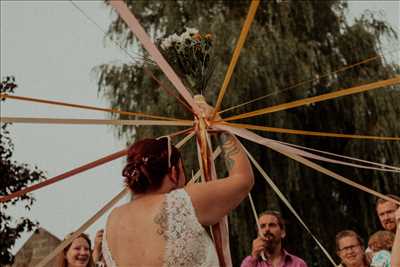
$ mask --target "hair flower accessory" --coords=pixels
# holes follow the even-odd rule
[[[128,164],[124,169],[122,175],[130,179],[134,182],[138,181],[139,177],[139,173],[140,173],[138,169],[137,168],[136,164]]]
[[[147,164],[147,163],[149,159],[149,157],[142,157],[142,160],[143,164]]]

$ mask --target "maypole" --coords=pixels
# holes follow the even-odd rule
[[[181,103],[195,115],[193,121],[135,112],[129,112],[112,109],[99,108],[56,101],[1,94],[0,97],[21,101],[25,101],[110,112],[138,117],[148,118],[148,120],[97,120],[12,117],[2,117],[1,121],[6,123],[75,124],[93,125],[98,124],[147,126],[185,126],[190,127],[177,134],[188,134],[176,147],[180,147],[195,134],[199,157],[200,172],[204,182],[217,179],[214,163],[218,150],[213,153],[209,135],[209,130],[222,130],[267,147],[282,154],[315,170],[372,195],[400,204],[399,202],[388,197],[381,193],[357,183],[330,170],[319,165],[312,160],[322,161],[354,167],[389,172],[400,172],[400,168],[393,166],[337,155],[341,160],[331,158],[327,156],[322,156],[318,153],[334,154],[323,151],[316,151],[310,152],[311,149],[281,142],[259,136],[248,130],[254,130],[325,137],[381,140],[390,141],[399,141],[400,137],[393,137],[332,133],[279,128],[247,124],[233,123],[232,121],[299,107],[310,104],[377,89],[400,83],[400,76],[340,90],[336,92],[320,95],[261,109],[216,120],[215,119],[220,110],[221,104],[242,48],[259,4],[259,0],[252,0],[248,13],[235,49],[211,117],[207,118],[202,112],[201,106],[206,103],[203,97],[193,97],[157,48],[150,39],[138,21],[123,1],[119,0],[111,0],[111,4],[141,42],[156,63],[179,92],[180,96],[171,94],[177,98],[182,97]],[[43,182],[5,196],[0,196],[0,202],[4,202],[33,191],[125,155],[127,150],[122,150],[52,178]],[[226,218],[213,227],[212,231],[221,266],[232,266],[229,248],[228,224]],[[304,228],[312,237],[332,264],[336,265],[324,247],[303,221],[285,197],[251,155],[247,152],[250,159],[274,191],[299,221]],[[37,266],[43,266],[78,235],[85,230],[107,210],[113,206],[128,190],[124,190],[108,203],[77,230],[73,236],[66,240],[50,255]],[[340,71],[375,60],[379,56],[375,56],[341,69]],[[157,79],[148,69],[147,73],[151,78]],[[345,160],[355,160],[360,163],[351,163]],[[256,211],[252,203],[254,215]]]

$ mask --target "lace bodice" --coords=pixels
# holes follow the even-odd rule
[[[218,267],[218,258],[212,241],[205,230],[198,221],[191,201],[189,196],[184,189],[178,189],[167,194],[163,203],[158,220],[160,220],[160,229],[165,229],[159,234],[162,234],[166,243],[163,267],[181,266],[202,267]],[[105,260],[108,267],[117,267],[111,255],[106,238],[106,234],[103,235],[102,249]]]

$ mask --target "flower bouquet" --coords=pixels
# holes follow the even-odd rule
[[[176,72],[192,91],[195,94],[204,94],[207,87],[207,84],[211,76],[214,69],[214,65],[212,61],[212,38],[211,34],[200,34],[198,30],[193,28],[187,28],[181,35],[174,34],[169,36],[162,41],[160,46],[162,52]]]

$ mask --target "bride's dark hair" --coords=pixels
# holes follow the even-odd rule
[[[135,193],[143,193],[149,190],[157,190],[161,185],[165,176],[169,173],[170,169],[175,166],[179,175],[179,170],[178,165],[181,155],[178,149],[172,145],[169,144],[168,138],[161,138],[159,139],[143,139],[133,144],[128,150],[127,163],[123,170],[122,174],[125,178],[126,185]]]

